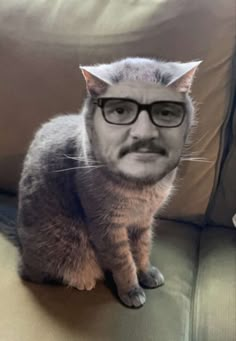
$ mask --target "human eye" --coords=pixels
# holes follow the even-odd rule
[[[173,116],[174,115],[175,117],[175,113],[172,109],[168,108],[164,108],[160,110],[158,114],[160,114],[158,115],[164,118],[169,118]]]
[[[114,112],[119,115],[125,114],[125,113],[129,111],[129,108],[126,106],[122,105],[118,105],[114,108]]]
[[[108,107],[107,108],[109,112],[114,114],[123,115],[129,113],[131,110],[132,109],[129,103],[124,101],[116,101],[108,103]]]
[[[153,106],[152,111],[153,118],[156,123],[162,125],[168,124],[169,125],[174,125],[172,126],[179,124],[182,120],[184,113],[184,111],[181,105],[173,103],[158,103]]]
[[[136,105],[132,101],[121,99],[109,99],[109,101],[107,101],[106,105],[104,108],[104,112],[106,119],[110,122],[121,124],[126,124],[132,121],[133,120],[136,113]]]
[[[112,100],[114,99],[110,100],[106,103],[106,111],[108,114],[119,115],[124,115],[129,114],[134,111],[135,111],[134,104],[131,102],[123,100]]]

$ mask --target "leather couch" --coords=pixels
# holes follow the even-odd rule
[[[165,285],[155,290],[147,290],[147,303],[140,310],[131,310],[120,304],[106,284],[101,283],[91,292],[82,292],[58,286],[38,285],[21,281],[17,273],[18,251],[10,241],[0,234],[0,341],[7,341],[67,341],[127,341],[236,341],[236,231],[232,219],[236,211],[236,56],[235,52],[236,32],[236,0],[178,0],[136,0],[118,1],[91,0],[87,1],[59,0],[7,0],[0,3],[0,216],[0,229],[5,224],[14,224],[17,208],[17,186],[24,156],[34,133],[41,123],[59,113],[79,111],[85,92],[85,87],[78,66],[110,61],[129,56],[144,56],[172,60],[189,61],[195,59],[203,60],[193,87],[192,94],[197,104],[198,125],[194,132],[188,156],[199,159],[182,161],[176,185],[178,189],[168,206],[158,219],[152,255],[153,263],[158,265],[165,277]]]

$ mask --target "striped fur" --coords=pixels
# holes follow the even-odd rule
[[[98,146],[96,139],[96,131],[93,121],[95,107],[89,97],[83,107],[80,115],[64,115],[57,117],[46,123],[38,130],[26,156],[19,186],[19,202],[17,228],[20,244],[21,257],[19,269],[23,278],[34,282],[43,283],[48,280],[61,280],[66,285],[82,290],[90,290],[94,288],[97,280],[103,279],[105,270],[112,271],[120,299],[128,306],[138,307],[145,302],[145,294],[139,283],[146,287],[154,287],[163,283],[163,277],[156,268],[152,267],[149,261],[151,247],[153,218],[157,211],[166,203],[172,192],[177,168],[167,170],[163,178],[155,183],[140,185],[120,177],[109,169],[109,165],[103,166],[103,160],[99,159]],[[171,78],[171,69],[176,70],[176,65],[167,69],[166,76],[157,70],[153,61],[142,64],[139,58],[137,64],[132,71],[132,63],[126,63],[127,70],[121,74],[112,73],[113,81],[120,82],[124,77],[135,70],[143,70],[151,65],[150,73],[144,71],[142,75],[151,75],[151,69],[154,77],[158,77],[157,83]],[[186,97],[189,114],[188,120],[192,119],[192,108],[190,98]],[[189,120],[186,124],[186,131],[192,125]]]

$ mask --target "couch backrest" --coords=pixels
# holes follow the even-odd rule
[[[184,0],[174,1],[168,0],[104,1],[100,0],[80,1],[65,0],[60,2],[56,1],[9,0],[0,4],[0,42],[1,46],[0,65],[0,188],[9,191],[16,191],[24,155],[35,131],[41,123],[58,113],[77,111],[81,105],[85,92],[85,87],[78,66],[84,64],[107,62],[127,56],[144,56],[184,61],[199,59],[204,61],[199,70],[193,89],[193,95],[199,106],[199,124],[194,136],[191,152],[193,156],[204,158],[209,162],[184,162],[181,167],[178,185],[179,189],[165,213],[167,217],[201,222],[207,211],[209,200],[215,189],[218,178],[221,156],[221,134],[228,112],[231,83],[231,67],[235,38],[235,0],[222,1],[218,0]]]
[[[228,226],[233,226],[233,216],[235,216],[234,221],[235,219],[234,226],[236,227],[236,159],[236,52],[233,59],[232,72],[232,81],[231,100],[229,104],[229,113],[228,120],[226,120],[222,134],[221,166],[217,173],[214,189],[207,213],[207,220],[209,224]],[[235,35],[236,33],[236,27],[235,29]]]

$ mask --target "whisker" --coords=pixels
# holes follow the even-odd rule
[[[198,157],[200,158],[195,157],[197,158],[191,157],[183,157],[182,156],[181,161],[189,161],[198,162],[213,163],[213,161],[209,160],[207,160],[206,158],[202,158]]]
[[[202,153],[201,151],[194,151],[190,149],[192,148],[188,147],[188,148],[185,147],[182,154],[183,157],[192,157],[205,158],[200,156]]]
[[[70,156],[66,154],[64,154],[64,158],[65,156],[66,158],[78,161],[86,161],[88,162],[101,164],[100,161],[94,160],[90,160],[82,156]]]
[[[63,169],[51,171],[54,172],[62,172],[71,170],[80,169],[93,169],[97,168],[104,167],[104,165],[100,165],[96,166],[80,166]]]
[[[196,139],[196,137],[194,134],[190,141],[186,143],[185,148],[186,149],[191,149],[196,146],[200,144],[207,138],[208,134],[208,132],[207,132],[203,134]]]

